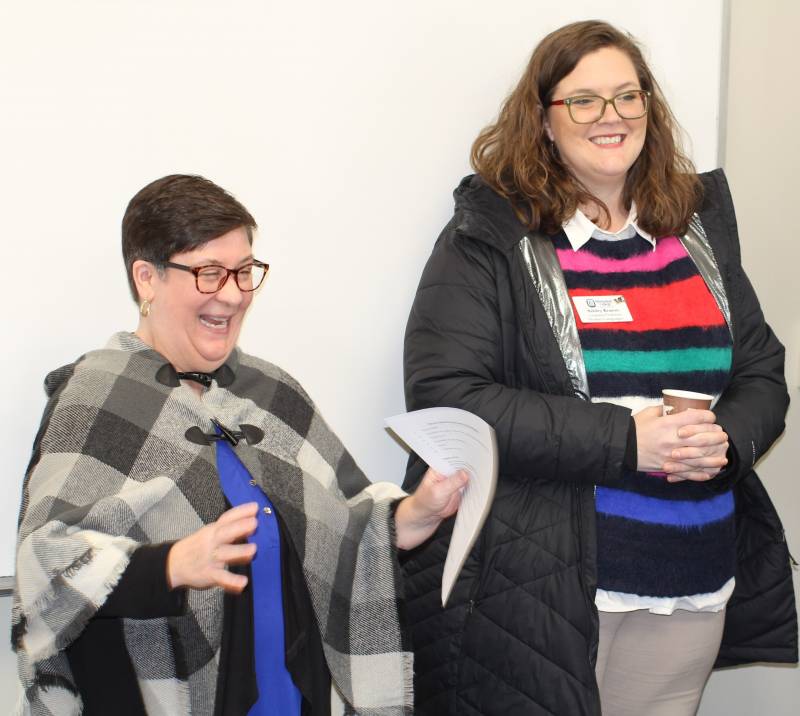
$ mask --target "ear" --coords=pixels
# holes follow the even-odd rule
[[[543,126],[548,138],[551,142],[554,142],[554,135],[551,128],[550,124],[548,120],[546,112],[543,119]]]
[[[158,271],[152,263],[142,260],[135,260],[132,266],[132,275],[140,301],[143,300],[152,301],[156,291],[156,283],[158,279]]]

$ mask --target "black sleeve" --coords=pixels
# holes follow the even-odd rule
[[[628,431],[627,441],[623,463],[624,467],[630,471],[637,471],[638,463],[638,449],[636,435],[636,426],[635,421],[631,415]]]
[[[731,379],[714,408],[718,422],[728,434],[732,450],[729,455],[730,463],[714,483],[725,487],[747,475],[760,457],[764,454],[783,431],[789,400],[784,374],[785,349],[766,322],[755,292],[741,265],[736,219],[727,183],[723,173],[719,170],[709,175],[713,181],[707,188],[715,205],[716,225],[712,214],[712,225],[726,242],[719,250],[727,255],[727,286],[734,338]]]
[[[506,256],[478,241],[453,233],[445,234],[437,243],[425,269],[412,308],[406,333],[404,358],[406,401],[409,410],[435,406],[460,407],[484,418],[496,431],[502,473],[548,479],[612,485],[621,478],[630,425],[630,410],[608,403],[591,403],[576,397],[549,392],[540,380],[539,390],[524,386],[508,366],[516,357],[508,337],[516,342],[520,329],[517,316],[505,306],[514,304],[507,271],[517,268],[506,263]],[[550,345],[520,359],[531,362],[534,373],[551,370],[546,361],[562,360],[547,328]]]
[[[173,542],[152,545],[143,545],[134,551],[126,569],[116,586],[99,610],[95,613],[95,618],[124,618],[143,619],[174,616],[180,616],[184,611],[186,590],[182,588],[171,590],[168,585],[166,565],[168,554]]]
[[[737,269],[737,286],[734,291],[732,311],[735,320],[734,327],[736,342],[733,353],[732,379],[714,409],[718,422],[728,434],[738,460],[725,472],[729,479],[737,480],[746,475],[782,432],[785,426],[784,420],[789,401],[784,376],[784,349],[764,319],[759,303],[747,277],[739,265]]]
[[[171,543],[140,546],[131,556],[128,566],[113,591],[82,632],[65,650],[75,682],[82,699],[84,716],[104,716],[112,712],[117,716],[140,716],[147,713],[127,649],[122,618],[142,619],[182,615],[184,609],[185,589],[169,590],[166,573],[166,562]]]

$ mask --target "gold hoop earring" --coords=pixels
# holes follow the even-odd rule
[[[151,308],[151,304],[146,298],[140,303],[139,310],[141,317],[148,317],[150,313]]]

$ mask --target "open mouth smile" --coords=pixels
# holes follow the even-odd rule
[[[615,134],[611,135],[603,135],[592,137],[588,140],[594,144],[600,146],[607,146],[612,147],[621,145],[624,141],[626,135],[622,134]]]
[[[201,315],[199,318],[201,324],[208,328],[215,330],[223,331],[227,329],[229,325],[230,319],[229,317],[225,317],[206,315]]]

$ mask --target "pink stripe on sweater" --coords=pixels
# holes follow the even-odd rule
[[[615,273],[658,270],[677,260],[684,258],[687,254],[685,249],[677,237],[672,236],[659,239],[655,250],[627,259],[605,259],[594,256],[586,251],[580,251],[576,252],[571,249],[558,249],[557,254],[562,270],[581,272],[589,271],[603,273]]]

